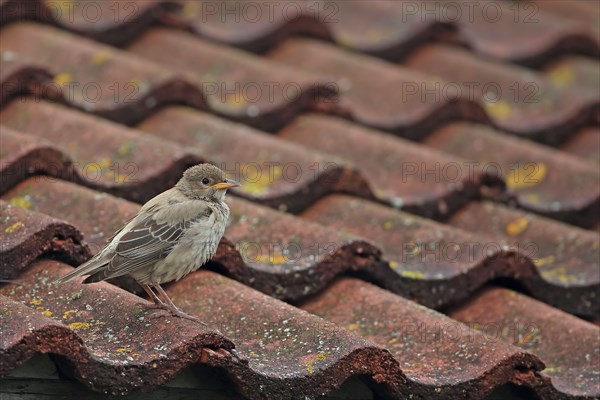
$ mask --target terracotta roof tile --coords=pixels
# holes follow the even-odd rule
[[[600,362],[600,348],[598,343],[599,327],[560,311],[527,297],[505,289],[492,288],[483,291],[464,305],[450,313],[451,317],[494,337],[516,345],[538,356],[546,365],[546,369],[540,374],[551,379],[552,385],[538,387],[538,391],[541,397],[550,399],[567,398],[600,398],[600,379],[597,373],[597,366]]]
[[[302,214],[302,216],[332,228],[369,238],[382,250],[382,257],[391,269],[369,269],[373,280],[390,290],[430,307],[441,307],[466,298],[476,289],[496,277],[506,277],[519,281],[535,296],[558,307],[587,315],[596,315],[599,311],[594,301],[600,282],[595,254],[600,248],[598,238],[591,232],[564,226],[559,230],[555,227],[554,232],[564,232],[563,242],[554,242],[551,235],[526,236],[524,241],[515,241],[502,235],[494,235],[497,231],[490,228],[493,210],[503,211],[496,205],[489,205],[489,216],[476,211],[477,203],[470,204],[452,220],[453,225],[463,229],[458,229],[362,200],[344,196],[329,196]],[[557,264],[564,260],[571,267],[568,271],[548,269],[555,259]],[[544,225],[545,220],[540,222],[540,233],[549,228],[551,221]],[[555,247],[561,243],[564,254],[557,253]],[[503,231],[514,218],[501,225]],[[536,257],[536,266],[530,257]],[[539,251],[534,247],[537,243],[540,247]],[[461,214],[465,220],[461,225]]]
[[[4,55],[8,52],[20,60],[35,60],[35,65],[44,69],[46,74],[53,76],[53,82],[47,82],[46,87],[38,91],[41,97],[56,98],[56,90],[62,92],[63,101],[78,108],[126,123],[134,123],[162,104],[173,102],[185,103],[201,108],[206,106],[200,83],[192,76],[183,77],[153,64],[130,53],[83,38],[54,28],[33,23],[24,22],[7,26],[2,29],[3,40],[0,48]],[[13,86],[17,83],[7,83]]]
[[[30,98],[26,100],[16,100],[0,112],[3,125],[22,132],[17,139],[26,143],[30,142],[36,149],[28,152],[19,151],[19,170],[13,175],[19,177],[38,170],[117,194],[133,200],[147,200],[178,180],[185,168],[198,162],[200,159],[174,143],[143,135],[121,125],[73,110],[57,104]],[[55,149],[59,149],[67,160],[57,159],[56,155],[44,149],[43,143],[51,142]],[[7,163],[12,162],[16,154],[7,154]],[[29,170],[28,162],[33,162],[33,171]],[[38,157],[31,156],[32,151],[38,153]],[[36,160],[41,164],[42,168],[36,167]],[[50,159],[44,158],[49,154],[54,157]],[[42,143],[34,144],[42,138]],[[67,163],[69,159],[73,160],[71,164]]]
[[[371,197],[369,186],[353,165],[343,159],[324,154],[302,146],[287,142],[244,125],[231,122],[209,114],[182,107],[171,107],[157,113],[138,126],[140,130],[147,131],[160,138],[176,142],[223,169],[233,178],[242,182],[242,188],[232,190],[237,195],[277,208],[291,212],[297,212],[303,209],[325,194],[335,192],[346,192],[365,197]]]
[[[529,64],[541,64],[557,54],[572,52],[581,52],[597,58],[599,51],[599,43],[597,30],[593,23],[583,24],[579,21],[571,18],[562,12],[549,12],[542,6],[546,1],[527,3],[517,6],[509,1],[497,1],[488,0],[474,4],[465,4],[466,8],[473,8],[473,12],[464,9],[460,19],[460,36],[459,41],[466,43],[476,51],[489,56],[510,61]],[[561,7],[571,8],[570,2],[561,0],[554,3],[562,3]]]
[[[396,65],[370,57],[353,53],[315,40],[303,39],[289,39],[267,54],[270,59],[303,68],[308,71],[324,73],[333,76],[340,92],[338,111],[363,124],[380,129],[392,131],[411,138],[421,137],[430,130],[451,118],[455,118],[461,115],[467,115],[480,119],[485,119],[485,112],[472,102],[462,103],[453,102],[451,97],[441,96],[441,91],[436,88],[432,77],[419,71]],[[429,95],[425,96],[423,89],[429,90]],[[390,92],[390,87],[399,88]]]
[[[91,256],[89,248],[82,244],[82,235],[76,228],[66,222],[28,210],[29,200],[26,196],[19,198],[13,198],[10,202],[0,201],[0,230],[2,237],[0,252],[0,279],[13,279],[34,260],[42,255],[51,254],[58,258],[77,265]]]
[[[366,376],[372,389],[397,399],[407,392],[406,380],[397,363],[386,350],[339,327],[251,289],[212,272],[202,271],[190,275],[167,289],[168,293],[181,308],[217,327],[236,343],[236,353],[248,359],[250,364],[232,363],[230,358],[209,357],[207,364],[226,368],[238,390],[251,399],[291,399],[325,393],[338,386],[348,377],[354,375]]]
[[[594,91],[597,93],[600,88],[600,78],[597,72],[600,67],[600,63],[595,59],[578,56],[565,56],[544,68],[544,73],[552,83],[559,87],[566,87],[577,88],[588,91]],[[543,2],[549,4],[550,2]]]
[[[562,146],[562,150],[582,158],[582,159],[591,163],[592,165],[597,166],[600,162],[600,127],[591,127],[583,129],[577,133],[568,141]]]
[[[488,123],[513,133],[539,140],[554,143],[566,137],[572,129],[595,121],[599,101],[597,93],[590,90],[574,93],[560,89],[535,72],[516,66],[510,67],[479,59],[463,50],[440,45],[424,47],[406,61],[406,65],[397,65],[354,53],[311,39],[290,39],[268,53],[270,59],[297,66],[314,73],[324,73],[332,76],[340,90],[339,106],[330,110],[369,126],[394,132],[416,140],[451,119],[465,119]],[[445,66],[459,64],[459,69],[450,69]],[[389,87],[397,88],[390,92]],[[398,113],[399,107],[404,112]]]
[[[270,2],[253,2],[250,7],[242,2],[215,1],[208,4],[186,1],[181,11],[170,21],[173,26],[189,29],[200,35],[219,41],[253,50],[263,50],[295,33],[332,40],[341,46],[395,60],[424,42],[437,40],[461,43],[484,55],[505,60],[533,64],[541,64],[557,54],[575,51],[594,56],[598,55],[597,9],[584,4],[570,5],[563,1],[554,1],[552,6],[547,6],[547,2],[529,3],[517,6],[508,1],[468,3],[455,2],[448,4],[431,1],[420,2],[398,1],[335,1],[308,3],[296,1]]]
[[[460,398],[483,398],[486,393],[507,382],[519,384],[534,385],[538,383],[535,371],[544,367],[538,359],[527,352],[479,332],[445,316],[362,281],[352,278],[341,278],[316,297],[300,305],[303,309],[320,316],[389,349],[396,359],[412,385],[410,393],[417,398],[439,399]]]
[[[411,68],[428,73],[442,80],[443,89],[442,93],[458,93],[470,100],[482,105],[495,126],[522,136],[549,143],[555,143],[568,136],[574,127],[578,127],[593,121],[594,113],[600,104],[600,96],[597,90],[592,91],[588,88],[575,91],[560,88],[540,74],[522,67],[505,65],[478,57],[466,50],[446,45],[431,45],[422,47],[413,53],[403,64]]]
[[[424,143],[437,149],[476,162],[478,166],[489,173],[500,175],[504,180],[507,187],[506,191],[495,195],[514,201],[522,208],[580,225],[591,226],[598,222],[600,215],[600,188],[597,184],[600,180],[600,173],[597,167],[589,165],[567,154],[539,145],[506,135],[485,126],[467,123],[454,123],[440,129],[425,139]]]
[[[74,173],[68,158],[64,156],[60,149],[43,139],[23,134],[1,124],[0,137],[3,146],[0,150],[0,191],[4,192],[25,178],[26,176],[37,173],[51,175],[57,175],[64,172],[66,175]]]
[[[65,181],[46,176],[36,176],[23,181],[2,195],[2,200],[35,212],[53,216],[69,222],[76,225],[85,238],[85,242],[95,255],[105,244],[109,238],[139,211],[139,205],[104,193],[93,191]]]
[[[477,169],[472,168],[462,159],[452,157],[424,146],[368,129],[334,117],[310,114],[299,117],[279,132],[278,137],[318,150],[350,160],[367,179],[371,186],[375,197],[380,201],[401,209],[430,217],[441,218],[449,215],[475,195],[480,186],[480,175]]]
[[[148,389],[161,384],[175,376],[184,367],[199,360],[205,348],[232,350],[234,344],[214,330],[204,330],[192,321],[174,317],[163,317],[159,320],[149,316],[154,311],[143,308],[148,302],[107,283],[91,285],[82,285],[77,281],[55,286],[51,281],[72,269],[68,266],[54,261],[42,261],[34,264],[25,272],[20,275],[17,283],[3,286],[1,290],[3,311],[1,324],[3,329],[2,341],[3,367],[1,372],[5,374],[35,354],[51,352],[66,357],[68,369],[73,368],[78,379],[95,390],[116,394],[123,394],[139,388]]]
[[[453,226],[480,234],[488,235],[500,242],[504,242],[521,249],[533,259],[543,280],[553,287],[552,291],[539,285],[529,285],[529,289],[544,301],[575,313],[586,315],[599,315],[600,309],[597,299],[600,286],[600,237],[597,233],[581,229],[521,211],[512,209],[490,202],[477,203],[472,202],[448,221]]]
[[[0,7],[0,23],[29,19],[52,23],[68,30],[105,42],[117,45],[125,43],[154,23],[158,22],[163,14],[169,11],[174,11],[179,8],[176,1],[152,0],[135,0],[126,2],[112,1],[55,2],[46,0],[34,0],[20,1],[7,0]]]
[[[158,63],[172,71],[195,76],[202,82],[202,90],[206,95],[209,106],[213,111],[267,130],[272,130],[286,123],[292,117],[320,101],[335,103],[335,98],[327,99],[336,93],[337,86],[330,80],[282,65],[270,61],[238,50],[219,46],[201,40],[189,34],[168,29],[157,28],[149,31],[131,45],[128,51]]]
[[[258,1],[251,4],[238,1],[232,2],[216,1],[212,3],[201,3],[191,0],[183,0],[181,9],[173,13],[169,18],[165,18],[165,23],[175,27],[190,30],[198,35],[206,37],[214,41],[222,42],[253,51],[258,51],[266,49],[287,36],[297,33],[326,37],[330,36],[329,30],[334,29],[340,22],[335,15],[339,10],[338,4],[323,4],[317,3],[309,4],[305,2],[289,0],[274,2]]]
[[[43,66],[32,61],[19,58],[16,54],[8,51],[0,51],[0,104],[5,104],[13,98],[26,93],[34,94],[41,97],[44,94],[53,99],[61,99],[61,91],[57,88],[53,92],[52,88],[44,85],[52,80],[52,76],[45,70]]]
[[[239,280],[255,288],[278,298],[289,299],[296,299],[304,297],[321,289],[334,277],[346,271],[378,269],[376,263],[379,259],[380,251],[362,238],[311,222],[239,199],[229,198],[231,213],[231,221],[226,231],[226,237],[232,242],[244,263],[241,270],[239,262],[224,256],[221,261],[218,256],[213,260],[224,266],[228,272]]]

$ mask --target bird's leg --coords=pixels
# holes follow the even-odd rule
[[[173,315],[191,320],[199,323],[207,327],[207,325],[196,317],[190,315],[184,312],[177,307],[170,298],[164,289],[156,282],[152,282],[153,286],[168,304],[164,304]]]
[[[150,286],[146,284],[140,284],[141,286],[145,291],[148,295],[149,299],[153,301],[154,304],[149,306],[149,308],[156,308],[165,309],[169,310],[170,309],[168,305],[163,302],[154,292]]]

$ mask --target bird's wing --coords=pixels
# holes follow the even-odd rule
[[[106,267],[93,276],[88,278],[85,282],[92,282],[122,276],[149,265],[167,256],[189,226],[202,220],[210,218],[211,210],[207,208],[202,214],[197,214],[190,218],[181,220],[177,223],[157,222],[152,213],[142,219],[127,232],[120,237],[115,250],[115,254]]]

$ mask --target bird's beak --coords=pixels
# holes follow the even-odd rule
[[[222,190],[227,189],[234,187],[240,187],[241,185],[240,183],[234,180],[228,179],[226,179],[225,182],[220,182],[213,185],[212,187],[218,190]]]

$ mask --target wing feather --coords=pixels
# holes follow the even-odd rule
[[[179,240],[189,226],[203,219],[208,219],[211,214],[206,212],[189,220],[185,220],[175,224],[158,223],[150,216],[141,221],[121,237],[116,247],[115,254],[103,273],[104,279],[108,279],[128,274],[152,264],[168,255],[174,246]]]

